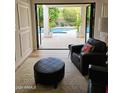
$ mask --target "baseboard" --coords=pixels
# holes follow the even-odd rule
[[[27,57],[28,59],[28,57],[32,52],[34,50],[31,49],[28,53],[17,62],[15,62],[15,71],[21,66],[26,59]]]

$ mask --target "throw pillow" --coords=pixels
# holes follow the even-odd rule
[[[82,51],[82,52],[87,53],[89,53],[93,48],[93,46],[87,43],[83,46]]]

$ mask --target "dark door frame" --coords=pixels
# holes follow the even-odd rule
[[[95,3],[91,3],[90,5],[87,6],[86,13],[86,21],[85,34],[85,43],[87,40],[87,27],[88,23],[87,25],[88,20],[87,22],[87,17],[88,11],[87,11],[89,6],[91,7],[90,12],[90,27],[89,38],[93,38],[94,36],[94,28],[95,14]]]
[[[36,32],[37,44],[37,49],[39,49],[39,42],[38,29],[38,24],[37,11],[37,5],[35,5],[35,14],[36,26]]]

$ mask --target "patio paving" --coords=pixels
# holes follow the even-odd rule
[[[82,44],[86,41],[85,40],[84,38],[77,38],[76,33],[77,32],[73,30],[71,31],[70,31],[66,33],[53,33],[52,38],[44,38],[44,34],[42,34],[42,45],[40,45],[40,49],[45,49],[43,48],[47,49],[45,48],[52,49],[50,48],[54,49],[52,48],[56,49],[54,48],[60,49],[64,48],[65,49],[66,48],[67,49],[69,44]]]

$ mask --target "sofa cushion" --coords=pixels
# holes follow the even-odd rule
[[[81,52],[88,53],[92,50],[93,46],[90,44],[86,43],[83,47],[82,50],[83,51]]]
[[[92,38],[91,38],[89,39],[88,39],[87,43],[92,44],[90,45],[94,46],[94,48],[93,52],[101,52],[99,53],[103,52],[101,53],[106,53],[107,50],[106,43],[102,41]]]
[[[80,67],[80,54],[74,53],[73,53],[71,57],[72,61],[77,68],[79,69]]]

